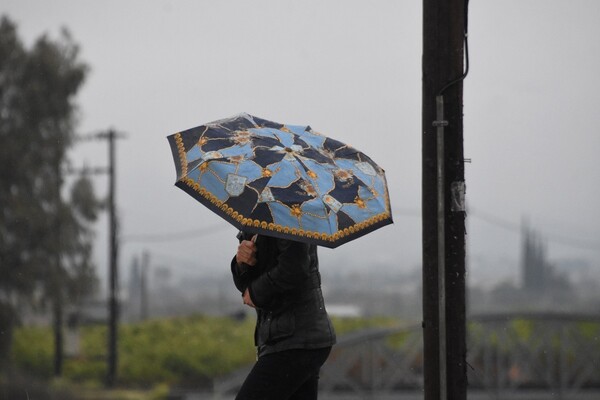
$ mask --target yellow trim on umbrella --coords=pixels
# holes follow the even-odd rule
[[[181,138],[181,133],[177,133],[176,135],[175,133],[175,139],[180,159],[182,173],[182,177],[185,177],[187,174],[187,159],[182,137]]]
[[[185,177],[180,180],[191,188],[234,220],[242,225],[252,227],[266,229],[277,232],[312,239],[318,239],[330,242],[334,242],[344,237],[361,231],[369,227],[390,217],[389,212],[384,212],[376,215],[364,221],[360,222],[336,232],[332,234],[328,234],[315,231],[308,231],[303,229],[291,228],[270,222],[255,220],[245,217],[212,194],[189,177]],[[386,204],[389,208],[389,203],[386,195]]]

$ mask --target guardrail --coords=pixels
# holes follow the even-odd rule
[[[476,315],[468,318],[467,352],[469,391],[469,398],[506,399],[550,399],[557,400],[599,398],[600,390],[600,315],[541,313],[507,313],[490,315]],[[334,348],[321,373],[320,390],[324,399],[353,399],[422,398],[423,382],[423,345],[421,325],[396,328],[362,330],[342,337]],[[235,392],[249,371],[250,366],[215,382],[215,398],[224,398]]]

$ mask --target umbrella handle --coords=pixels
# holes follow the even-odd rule
[[[240,242],[244,240],[248,240],[245,232],[241,230],[240,230],[236,236],[236,237]],[[255,244],[258,236],[258,234],[254,234],[249,240],[253,242]]]

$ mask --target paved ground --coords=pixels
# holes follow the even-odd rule
[[[581,391],[577,393],[569,394],[552,393],[547,391],[521,391],[510,393],[499,393],[479,391],[469,391],[467,398],[470,400],[600,400],[600,389],[588,391]],[[329,394],[324,393],[319,396],[319,400],[423,400],[423,392],[414,392],[403,392],[380,394],[359,394],[351,393]],[[233,400],[235,396],[227,397],[218,397],[209,393],[188,393],[180,397],[172,397],[168,400]]]

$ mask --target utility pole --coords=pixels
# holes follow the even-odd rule
[[[62,376],[64,356],[63,350],[64,348],[63,327],[63,286],[61,285],[62,273],[62,266],[61,262],[62,250],[61,232],[62,228],[61,214],[62,208],[61,188],[63,180],[61,166],[61,158],[57,147],[56,164],[56,180],[55,191],[56,189],[55,232],[54,272],[52,275],[52,295],[53,319],[54,341],[54,376],[58,377]]]
[[[116,163],[115,150],[115,140],[118,133],[111,129],[105,134],[99,136],[107,139],[109,147],[109,164],[108,168],[109,180],[108,206],[109,210],[109,302],[108,357],[107,382],[107,387],[112,387],[116,384],[118,358],[117,349],[118,300],[118,269],[117,265],[118,257],[118,229],[115,202],[115,189],[116,185],[115,178]]]
[[[119,308],[118,297],[118,223],[116,209],[116,198],[115,194],[116,182],[116,145],[115,140],[119,138],[125,138],[123,134],[117,132],[113,129],[109,129],[108,131],[82,137],[78,140],[88,140],[92,139],[108,140],[108,158],[109,164],[107,169],[98,168],[93,172],[98,173],[108,173],[109,181],[108,199],[109,227],[109,287],[108,310],[108,346],[107,369],[106,385],[111,388],[116,384],[118,355],[117,354],[117,331]]]
[[[423,0],[422,115],[422,212],[423,256],[423,316],[425,400],[466,400],[466,331],[465,300],[465,242],[464,171],[462,106],[465,50],[467,26],[467,0]]]
[[[140,320],[143,321],[148,318],[148,292],[147,288],[148,284],[147,280],[147,276],[150,263],[149,253],[145,250],[142,255],[142,260],[140,274],[140,286],[139,290],[140,298]]]
[[[64,353],[63,320],[63,296],[61,284],[54,283],[54,287],[56,291],[53,295],[53,311],[54,349],[54,377],[61,377],[63,370]],[[56,273],[60,275],[61,268],[60,259],[60,255],[56,255],[55,266],[56,264]],[[59,279],[58,277],[52,277],[55,281]]]

